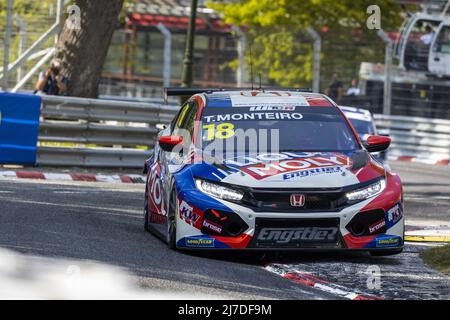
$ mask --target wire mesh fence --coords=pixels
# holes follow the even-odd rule
[[[13,62],[54,24],[56,19],[57,4],[57,0],[43,0],[39,1],[21,0],[13,0],[10,46],[9,63]],[[17,83],[18,73],[22,74],[28,70],[46,53],[48,49],[54,46],[54,40],[50,39],[29,58],[19,70],[8,75],[8,87],[12,87]],[[3,74],[3,61],[5,53],[5,36],[7,21],[6,1],[2,1],[0,5],[0,39],[0,57],[3,59],[0,67],[0,74]],[[27,86],[27,89],[32,90],[35,79],[37,81],[37,74]]]

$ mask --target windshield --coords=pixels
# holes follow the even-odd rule
[[[310,152],[333,151],[337,152],[354,151],[360,147],[353,133],[345,119],[337,108],[331,107],[300,107],[290,106],[282,107],[278,106],[266,107],[208,107],[203,110],[201,125],[201,137],[196,141],[201,141],[203,151],[214,146],[222,145],[229,152],[255,152],[272,151],[288,152],[301,151]]]

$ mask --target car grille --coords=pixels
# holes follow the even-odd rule
[[[345,193],[340,187],[336,189],[252,189],[247,192],[244,198],[244,203],[249,206],[258,211],[291,211],[296,212],[309,211],[341,211],[347,204]],[[290,197],[294,194],[301,194],[305,196],[305,204],[301,207],[293,207],[290,203]]]
[[[345,247],[342,237],[339,231],[339,218],[313,219],[273,219],[257,218],[255,221],[255,234],[249,246],[252,248],[261,248],[298,249],[302,248],[307,249],[315,249],[319,248],[324,249],[336,249]]]

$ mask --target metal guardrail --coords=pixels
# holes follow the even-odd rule
[[[386,129],[392,139],[391,154],[402,156],[412,156],[418,158],[432,159],[437,160],[446,159],[450,159],[450,120],[400,116],[389,116],[376,114],[374,116],[376,124],[379,129]]]
[[[141,167],[145,159],[149,154],[148,149],[153,147],[158,130],[155,125],[169,123],[179,108],[171,106],[165,106],[155,103],[146,103],[111,100],[87,99],[68,97],[42,96],[42,104],[37,161],[38,165],[92,167],[120,167],[127,168]]]
[[[44,96],[42,105],[38,153],[38,164],[53,166],[102,167],[117,167],[130,168],[141,167],[154,144],[158,130],[155,125],[169,123],[177,111],[177,107],[164,105],[157,103],[151,103],[98,99],[88,99],[65,97]],[[388,131],[393,141],[390,154],[394,155],[420,157],[431,159],[450,159],[450,120],[433,119],[401,116],[390,116],[375,114],[374,118],[378,128]]]

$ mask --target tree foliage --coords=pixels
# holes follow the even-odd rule
[[[105,61],[114,30],[118,27],[119,18],[124,0],[73,0],[73,4],[80,8],[80,28],[73,28],[68,22],[64,26],[59,39],[56,56],[62,60],[64,68],[63,73],[69,80],[68,85],[68,94],[73,96],[93,98],[97,98],[98,94],[98,86],[100,81],[102,69]]]
[[[284,86],[309,86],[312,79],[312,40],[305,31],[310,26],[321,33],[324,44],[322,52],[322,73],[326,75],[333,72],[327,68],[330,62],[338,70],[341,61],[343,66],[349,63],[348,59],[372,59],[379,61],[382,56],[384,47],[381,41],[376,37],[376,30],[368,30],[366,23],[368,16],[367,10],[368,6],[375,4],[380,7],[382,28],[388,30],[397,27],[401,21],[399,14],[399,8],[395,0],[338,0],[245,0],[240,2],[225,3],[209,2],[209,6],[223,14],[226,23],[238,25],[247,30],[247,36],[252,45],[253,55],[253,62],[255,70],[262,71],[266,78],[266,82],[273,83]],[[354,68],[343,70],[354,75],[355,65],[361,61],[352,61]],[[247,49],[247,62],[249,57]]]

